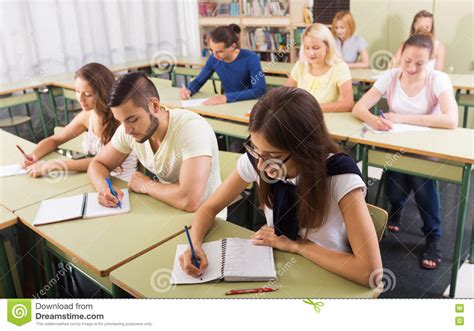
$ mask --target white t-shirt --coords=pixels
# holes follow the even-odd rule
[[[329,177],[330,193],[331,197],[330,202],[330,207],[327,215],[327,219],[321,227],[317,229],[300,229],[298,235],[307,239],[329,249],[345,252],[352,252],[351,248],[349,244],[346,231],[343,217],[340,209],[338,205],[339,201],[347,194],[355,189],[360,188],[364,190],[364,195],[366,192],[366,187],[361,177],[355,174],[345,174]],[[243,154],[239,159],[237,165],[237,169],[240,176],[243,180],[250,183],[259,180],[258,174],[253,167],[249,159],[247,154]],[[265,214],[268,227],[273,225],[273,210],[265,206]],[[288,179],[287,183],[295,184],[298,179]]]
[[[401,114],[406,114],[423,115],[428,113],[428,101],[426,95],[426,87],[423,87],[421,91],[415,96],[411,97],[406,94],[401,87],[400,80],[396,84],[394,94],[392,98],[392,106],[391,111]],[[449,77],[446,73],[434,70],[432,72],[433,76],[433,89],[434,95],[438,98],[445,91],[453,88],[452,84]],[[374,86],[379,92],[385,96],[390,85],[392,77],[398,77],[394,74],[398,75],[401,69],[395,68],[384,72],[382,76],[378,78],[374,85]],[[440,113],[439,102],[433,111],[433,114]]]
[[[131,136],[125,133],[125,129],[122,125],[118,127],[111,141],[115,149],[124,154],[129,154],[132,150],[136,153],[139,160],[143,166],[158,177],[160,182],[165,183],[178,183],[181,166],[184,161],[193,157],[208,156],[212,157],[212,165],[210,174],[204,196],[206,200],[217,188],[221,184],[219,162],[218,146],[214,132],[205,119],[191,111],[183,109],[166,109],[169,113],[169,120],[168,129],[162,142],[156,153],[154,153],[148,140],[143,143],[139,143]]]

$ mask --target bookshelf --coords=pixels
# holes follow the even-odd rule
[[[295,43],[295,34],[306,27],[303,21],[303,12],[308,0],[198,0],[201,56],[209,56],[208,42],[209,34],[215,27],[222,25],[237,24],[241,27],[240,41],[241,47],[255,51],[260,57],[262,61],[287,62],[295,63],[298,57],[299,45]]]

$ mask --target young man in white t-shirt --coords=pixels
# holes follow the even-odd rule
[[[142,165],[156,176],[154,181],[138,171],[134,173],[129,183],[129,188],[136,193],[147,194],[178,209],[194,212],[220,184],[218,145],[214,132],[207,122],[200,116],[190,111],[182,109],[168,109],[160,105],[159,95],[153,83],[143,73],[130,73],[119,78],[114,84],[109,97],[109,105],[116,119],[121,122],[112,139],[90,164],[88,172],[90,181],[99,193],[99,204],[114,208],[123,195],[119,188],[115,187],[118,199],[112,195],[104,179],[110,175],[110,171],[120,165],[127,155],[134,151]]]

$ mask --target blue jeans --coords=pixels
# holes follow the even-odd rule
[[[391,171],[387,171],[386,176],[386,191],[391,205],[391,209],[389,215],[389,219],[395,221],[400,220],[402,210],[407,200],[409,194],[413,189],[417,206],[424,224],[422,230],[426,237],[437,239],[441,238],[440,215],[440,206],[439,197],[436,186],[435,181],[428,179],[406,174]]]

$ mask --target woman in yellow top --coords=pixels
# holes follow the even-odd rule
[[[300,54],[300,60],[295,64],[285,85],[304,89],[311,93],[318,101],[323,112],[347,112],[351,111],[354,104],[352,85],[352,81],[348,65],[342,60],[336,47],[335,39],[327,27],[323,24],[315,23],[308,27],[302,34],[303,50]]]

